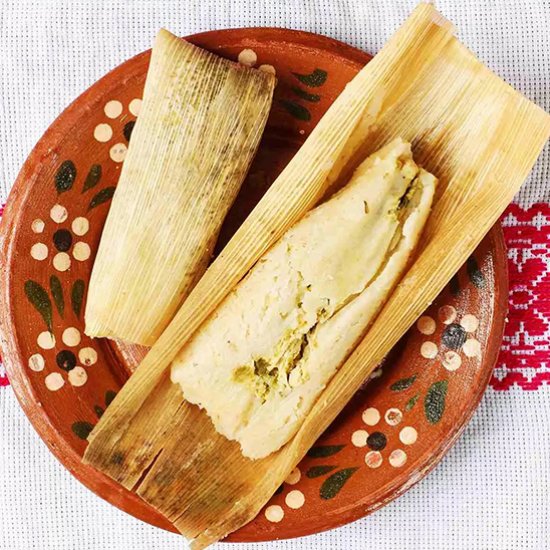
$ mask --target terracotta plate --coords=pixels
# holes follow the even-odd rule
[[[2,223],[2,343],[7,371],[21,405],[54,454],[78,479],[106,500],[139,518],[169,530],[171,526],[140,499],[80,462],[87,436],[129,374],[138,351],[119,348],[105,340],[91,340],[83,334],[83,311],[89,277],[103,225],[139,109],[149,56],[148,51],[119,66],[84,93],[50,127],[25,164],[14,187]],[[495,227],[467,264],[372,377],[253,522],[231,536],[231,540],[251,541],[306,535],[349,522],[371,512],[402,493],[435,465],[456,439],[478,403],[488,381],[498,353],[504,323],[507,288],[503,240],[499,227]],[[248,29],[209,32],[191,37],[192,42],[225,56],[275,71],[279,81],[268,127],[254,166],[224,228],[222,241],[226,240],[305,139],[328,107],[370,56],[338,42],[312,34],[278,29]]]

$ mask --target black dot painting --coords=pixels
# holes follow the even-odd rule
[[[59,367],[65,371],[69,371],[75,368],[76,364],[76,359],[75,354],[68,350],[62,350],[57,354],[56,358],[56,362]]]
[[[465,342],[467,337],[465,329],[459,324],[454,323],[447,326],[442,335],[442,341],[444,345],[451,349],[457,350],[461,348]]]
[[[383,450],[386,446],[387,442],[387,438],[383,433],[379,432],[374,432],[368,436],[367,440],[367,444],[370,449],[377,451]]]
[[[72,236],[70,232],[66,229],[59,229],[54,233],[53,237],[53,241],[56,249],[62,252],[65,252],[69,250],[72,244]]]

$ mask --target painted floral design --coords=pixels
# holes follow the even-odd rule
[[[91,252],[89,244],[84,240],[89,230],[90,224],[86,217],[78,216],[70,221],[68,211],[62,204],[56,203],[50,210],[50,220],[35,219],[31,224],[31,231],[38,236],[44,232],[47,223],[53,223],[54,227],[51,243],[46,244],[45,239],[31,246],[31,257],[36,261],[44,261],[49,255],[51,249],[53,256],[51,263],[53,270],[45,284],[31,279],[24,282],[25,295],[44,321],[45,329],[37,334],[37,347],[41,350],[49,350],[63,345],[56,354],[56,369],[45,376],[44,381],[47,388],[52,391],[60,390],[67,382],[74,387],[83,386],[89,378],[85,367],[93,365],[97,360],[97,354],[92,347],[82,346],[78,352],[80,360],[77,365],[76,354],[70,348],[78,347],[81,342],[81,334],[78,328],[71,326],[67,327],[56,337],[54,330],[54,315],[65,321],[69,308],[78,321],[81,316],[85,290],[85,282],[81,279],[62,282],[59,276],[70,269],[72,261],[85,262],[90,258]],[[55,185],[58,195],[71,189],[76,178],[76,169],[71,161],[64,161],[55,174]],[[41,352],[38,351],[29,357],[28,366],[33,372],[42,372],[47,364]],[[84,184],[88,189],[92,188],[89,173]],[[95,186],[100,180],[100,170],[95,170]]]
[[[52,206],[49,212],[49,221],[38,218],[31,223],[31,231],[40,239],[31,246],[30,255],[36,261],[43,261],[49,258],[55,271],[61,273],[70,270],[72,261],[83,262],[89,259],[91,254],[91,249],[85,237],[89,230],[89,220],[83,216],[78,216],[71,220],[67,208],[58,202]],[[49,241],[42,237],[48,223],[52,225],[54,230],[52,237]]]
[[[109,158],[116,163],[122,163],[126,155],[133,128],[135,124],[135,118],[128,120],[128,114],[125,113],[123,104],[117,100],[110,100],[104,106],[104,114],[107,120],[96,125],[93,132],[94,139],[99,142],[108,144],[109,148]],[[128,103],[128,111],[131,116],[138,117],[142,102],[141,98],[135,98]],[[121,122],[125,122],[122,131],[122,135],[115,135],[112,125],[110,121],[117,119]]]
[[[435,338],[432,336],[436,333],[437,325],[436,319],[428,315],[421,316],[417,322],[416,326],[419,332],[429,338],[422,342],[420,349],[420,353],[425,359],[436,360],[447,370],[452,372],[460,368],[465,359],[481,360],[481,342],[475,337],[479,327],[479,321],[475,315],[469,314],[459,315],[455,307],[451,305],[443,305],[438,310],[438,320],[444,325],[439,338],[439,342],[434,342]],[[482,280],[478,278],[478,282]]]
[[[86,440],[95,426],[95,421],[94,423],[82,420],[74,422],[71,426],[72,431],[76,437],[82,440]],[[116,396],[116,392],[112,390],[108,390],[105,395],[103,404],[94,406],[94,412],[97,419],[99,420],[107,408]]]
[[[310,90],[305,89],[297,85],[291,87],[292,93],[298,98],[307,103],[316,103],[321,100],[321,96],[313,91],[323,86],[328,78],[328,74],[324,69],[316,68],[309,74],[292,73],[298,82]],[[300,103],[296,100],[292,99],[279,99],[281,105],[289,114],[298,119],[306,122],[311,120],[311,113],[304,103]]]
[[[340,491],[351,477],[359,468],[358,466],[346,467],[341,468],[334,464],[325,464],[326,460],[334,460],[330,457],[334,457],[344,449],[345,445],[317,445],[308,450],[307,457],[317,459],[322,463],[309,467],[306,472],[306,476],[311,479],[318,478],[324,478],[319,490],[320,499],[329,500],[335,497]]]
[[[275,493],[275,495],[285,494],[284,503],[287,509],[287,511],[300,509],[305,504],[305,494],[300,490],[293,487],[301,481],[302,473],[299,467],[296,467],[289,475],[283,484],[278,489]],[[264,516],[270,523],[279,523],[285,516],[285,508],[278,504],[269,504],[264,510]]]
[[[278,101],[282,108],[293,117],[301,121],[308,122],[312,119],[311,113],[307,106],[308,103],[317,103],[321,100],[321,96],[317,93],[319,88],[324,85],[328,77],[327,71],[316,67],[311,73],[304,74],[293,71],[292,75],[296,80],[296,84],[290,87],[290,91],[293,97],[281,98]],[[255,51],[251,49],[243,49],[238,56],[238,62],[249,67],[253,67],[257,65],[258,61],[258,57]],[[265,64],[260,64],[257,69],[276,74],[275,68],[271,65]]]
[[[63,330],[61,336],[61,341],[57,342],[53,333],[48,330],[40,333],[37,339],[37,346],[41,349],[29,357],[28,364],[31,371],[38,372],[44,371],[46,363],[43,351],[55,349],[55,370],[50,363],[50,372],[45,376],[44,381],[47,388],[52,391],[56,391],[62,388],[67,381],[73,387],[81,387],[88,381],[88,369],[97,363],[98,355],[91,343],[87,345],[82,342],[82,336],[78,328],[69,326]]]
[[[97,363],[98,355],[91,342],[83,344],[81,331],[75,326],[65,326],[59,335],[54,329],[54,321],[57,316],[67,323],[67,317],[69,310],[77,321],[81,321],[86,285],[85,281],[79,278],[72,280],[63,274],[70,272],[73,262],[85,262],[90,259],[92,251],[86,239],[90,229],[89,215],[92,210],[110,201],[115,191],[115,185],[103,186],[103,165],[98,162],[92,163],[81,175],[72,159],[65,159],[58,164],[53,180],[56,202],[49,208],[48,217],[33,219],[29,230],[37,237],[30,250],[31,258],[37,262],[50,261],[53,269],[46,281],[26,280],[24,284],[25,295],[44,322],[45,329],[38,333],[36,341],[38,350],[28,358],[28,367],[34,372],[43,372],[46,366],[45,351],[55,350],[55,364],[48,362],[49,371],[44,378],[45,386],[51,391],[58,391],[67,383],[76,388],[85,385],[88,379],[88,368]],[[115,138],[112,126],[106,122],[99,123],[94,129],[94,140],[110,145],[109,156],[116,163],[122,162],[135,124],[135,118],[129,118],[119,100],[110,100],[104,106],[104,114],[107,119],[119,119],[124,123],[120,138],[127,143],[117,141],[112,146],[109,142]],[[79,192],[86,212],[72,216],[64,203],[65,193]],[[128,103],[128,112],[137,117],[141,104],[141,98],[135,98]],[[52,231],[51,239],[43,238],[49,226]]]

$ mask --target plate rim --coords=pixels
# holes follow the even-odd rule
[[[21,407],[35,430],[56,458],[78,481],[105,501],[138,519],[171,532],[177,532],[171,523],[133,492],[125,490],[113,480],[90,466],[82,463],[81,458],[55,427],[43,410],[39,399],[25,375],[25,362],[15,332],[11,330],[13,317],[11,280],[8,273],[14,251],[14,243],[10,237],[17,226],[22,210],[19,205],[26,200],[40,171],[43,157],[49,153],[49,143],[72,125],[73,116],[84,102],[95,95],[96,89],[113,78],[114,74],[125,67],[145,61],[151,50],[149,49],[122,62],[92,84],[63,110],[49,126],[28,155],[10,191],[0,225],[0,269],[4,282],[0,291],[0,342],[3,362],[11,385]],[[487,387],[496,362],[503,336],[508,305],[508,273],[506,261],[506,248],[501,225],[498,221],[489,232],[496,258],[504,259],[501,269],[495,271],[495,279],[500,292],[495,295],[495,312],[489,333],[485,376],[473,397],[473,401],[455,428],[435,452],[429,464],[397,489],[390,489],[373,505],[367,509],[355,508],[330,518],[322,525],[307,533],[297,529],[286,530],[281,537],[263,537],[261,532],[249,537],[231,533],[226,540],[233,542],[255,542],[287,539],[314,534],[345,525],[368,515],[401,495],[426,476],[441,460],[462,433],[476,410]],[[269,42],[302,44],[336,54],[345,62],[357,67],[365,64],[373,57],[364,51],[329,37],[310,32],[276,27],[247,27],[243,28],[211,30],[184,37],[199,46],[214,34],[227,41],[248,40],[252,44]]]

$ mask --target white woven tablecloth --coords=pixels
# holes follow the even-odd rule
[[[547,550],[550,546],[550,180],[550,155],[548,145],[530,178],[506,217],[512,291],[510,321],[501,361],[486,396],[468,429],[437,469],[411,491],[376,514],[345,527],[303,539],[259,545],[265,549],[490,550]],[[416,1],[364,0],[202,0],[146,1],[116,0],[56,1],[0,0],[0,201],[4,204],[14,179],[31,148],[62,109],[104,73],[136,53],[149,48],[157,29],[163,25],[179,35],[218,28],[250,26],[280,26],[322,33],[375,53],[415,6]],[[144,524],[106,503],[84,488],[51,456],[22,413],[0,365],[0,550],[143,550],[184,548],[182,539]],[[495,71],[531,99],[550,112],[550,1],[438,0],[437,7],[457,25],[459,37]],[[256,547],[234,544],[234,550]]]

